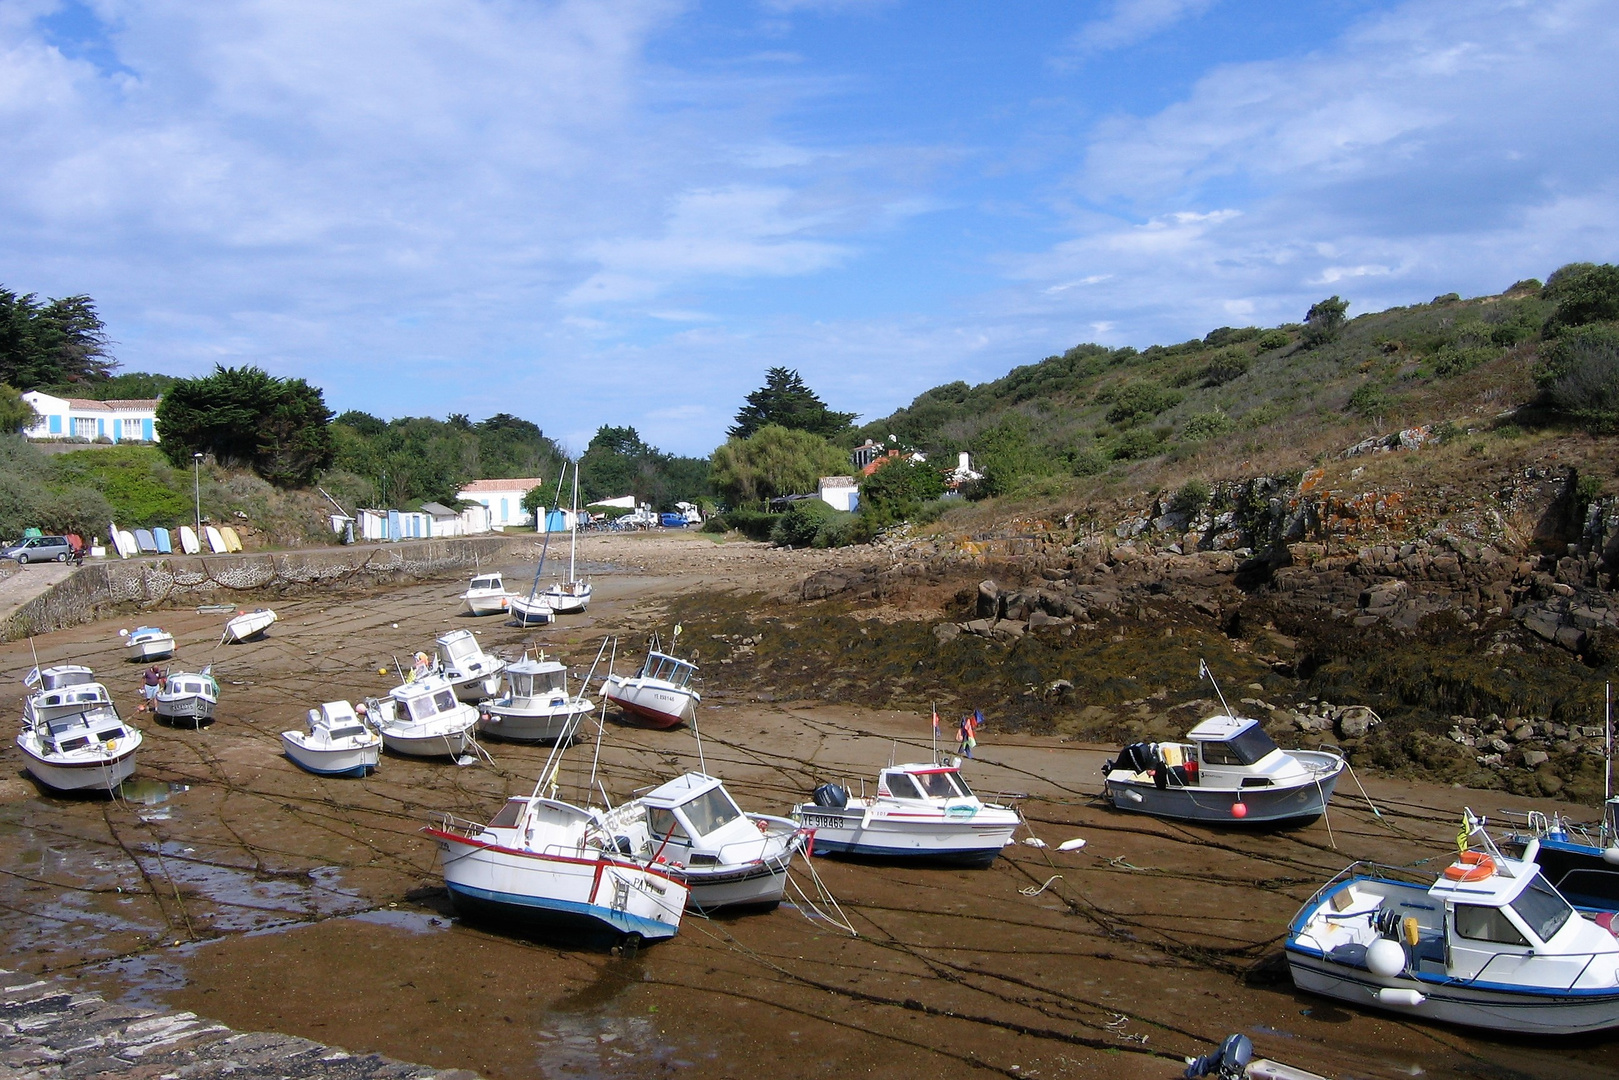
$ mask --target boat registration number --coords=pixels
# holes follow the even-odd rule
[[[843,827],[845,823],[841,817],[831,817],[812,814],[802,814],[801,819],[802,828],[815,829],[835,829]]]

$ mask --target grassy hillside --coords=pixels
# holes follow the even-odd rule
[[[1418,424],[1449,423],[1457,430],[1498,427],[1506,410],[1537,400],[1540,391],[1533,377],[1559,303],[1556,274],[1550,287],[1523,281],[1502,294],[1466,299],[1453,295],[1352,318],[1330,335],[1312,326],[1217,328],[1201,339],[1140,350],[1084,344],[976,387],[958,382],[928,390],[907,407],[862,428],[858,436],[884,440],[890,434],[935,456],[972,450],[976,467],[987,473],[980,495],[1038,498],[1096,490],[1112,483],[1153,484],[1178,476],[1280,473],[1304,467],[1367,436]]]

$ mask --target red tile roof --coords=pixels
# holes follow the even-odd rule
[[[490,492],[528,491],[543,484],[543,478],[482,479],[469,482],[460,488],[460,493],[464,495],[469,493]]]

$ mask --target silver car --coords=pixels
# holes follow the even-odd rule
[[[20,564],[49,561],[53,560],[65,563],[70,558],[73,548],[64,536],[41,536],[24,539],[0,552],[0,558],[14,559]]]

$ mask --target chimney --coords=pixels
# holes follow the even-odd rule
[[[958,453],[958,471],[964,473],[970,471],[970,466],[969,453],[964,451]]]

